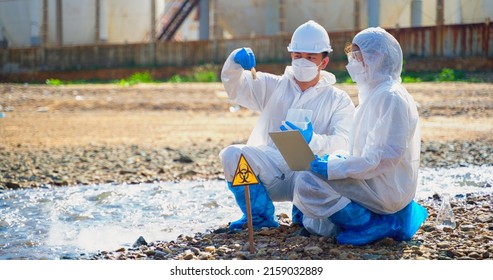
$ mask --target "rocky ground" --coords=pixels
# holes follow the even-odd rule
[[[225,229],[218,229],[210,233],[199,233],[194,236],[179,236],[176,240],[169,242],[158,241],[148,242],[142,238],[138,239],[131,248],[121,248],[113,252],[104,251],[91,257],[94,259],[162,259],[187,260],[229,260],[233,259],[244,260],[392,260],[420,260],[431,259],[450,260],[454,259],[467,260],[493,259],[493,221],[492,196],[471,196],[456,197],[452,205],[457,225],[455,229],[448,228],[438,229],[434,223],[437,214],[434,202],[439,197],[425,203],[430,216],[412,240],[397,242],[390,237],[366,246],[338,245],[333,238],[329,238],[312,235],[308,236],[302,236],[298,225],[291,226],[289,217],[282,215],[278,216],[281,226],[277,229],[262,229],[254,233],[255,254],[250,253],[247,230],[231,232]]]
[[[220,149],[233,143],[245,142],[258,116],[245,109],[235,110],[225,97],[221,83],[206,84],[158,84],[123,87],[112,85],[99,85],[49,86],[0,84],[0,111],[5,113],[0,120],[0,190],[7,189],[67,186],[78,184],[119,183],[133,183],[223,178],[218,156]],[[452,231],[437,230],[432,223],[436,206],[434,199],[424,202],[431,216],[411,242],[398,242],[388,239],[369,246],[357,247],[336,245],[332,239],[297,236],[298,227],[289,225],[289,217],[279,217],[282,225],[279,229],[257,231],[255,235],[257,254],[250,254],[245,246],[246,232],[222,232],[221,228],[215,232],[179,237],[175,241],[167,242],[141,240],[135,247],[100,253],[92,257],[96,259],[419,259],[480,259],[493,258],[493,206],[491,197],[471,196],[457,198],[452,202],[458,221],[458,227]],[[421,83],[406,85],[418,103],[422,124],[422,167],[450,167],[493,164],[493,84],[439,83]],[[341,85],[357,103],[354,85]]]

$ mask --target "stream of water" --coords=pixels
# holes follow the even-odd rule
[[[166,182],[135,185],[93,185],[14,190],[0,192],[0,259],[46,259],[50,260],[63,259],[83,259],[94,253],[104,250],[112,251],[122,247],[130,246],[142,235],[147,242],[160,240],[167,241],[174,240],[180,234],[192,235],[222,226],[241,216],[232,195],[227,189],[224,181],[193,181],[176,183]],[[471,193],[491,193],[493,182],[493,166],[474,167],[449,169],[421,169],[418,190],[416,199],[425,199],[436,193],[440,194],[446,192],[452,195]],[[277,213],[291,214],[291,203],[275,203]]]

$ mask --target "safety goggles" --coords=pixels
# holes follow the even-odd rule
[[[361,51],[352,51],[347,53],[348,59],[349,61],[354,60],[359,61],[357,62],[361,62],[363,61],[363,57]]]

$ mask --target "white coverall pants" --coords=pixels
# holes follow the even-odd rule
[[[314,173],[308,172],[299,172],[294,175],[292,180],[296,188],[294,192],[293,202],[304,215],[303,220],[304,227],[310,232],[325,236],[333,236],[337,234],[338,228],[327,218],[343,208],[352,201],[357,203],[377,214],[392,214],[402,209],[409,201],[401,202],[397,202],[392,198],[396,193],[381,185],[374,185],[371,180],[365,180],[349,178],[329,181],[323,179]],[[382,194],[388,192],[387,196]]]
[[[233,181],[240,155],[243,154],[248,163],[259,180],[265,187],[272,201],[292,201],[294,189],[293,176],[294,172],[290,170],[282,156],[277,149],[267,146],[260,146],[256,147],[238,144],[229,146],[225,148],[220,152],[220,156],[226,180],[230,182]]]

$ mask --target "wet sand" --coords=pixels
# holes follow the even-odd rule
[[[5,117],[0,118],[0,190],[8,189],[66,186],[79,184],[120,183],[134,183],[207,179],[223,179],[222,170],[217,155],[222,148],[233,143],[245,142],[259,114],[243,109],[233,113],[229,111],[231,104],[224,95],[224,89],[220,83],[205,84],[151,84],[122,87],[115,85],[93,85],[53,86],[0,84],[0,112],[5,112]],[[296,227],[289,227],[289,217],[281,217],[283,224],[280,229],[256,232],[256,238],[267,238],[265,249],[252,256],[238,243],[246,233],[201,233],[193,237],[180,236],[175,242],[155,242],[133,248],[123,248],[117,252],[105,252],[93,257],[99,259],[232,259],[236,258],[259,259],[357,259],[484,259],[493,258],[493,210],[490,197],[471,197],[455,201],[454,208],[459,214],[458,228],[451,232],[438,231],[432,223],[435,203],[426,204],[430,217],[411,242],[398,243],[388,240],[362,248],[351,248],[335,244],[331,239],[295,236]],[[493,84],[439,83],[420,83],[405,85],[419,104],[422,129],[422,167],[450,167],[493,164]],[[356,88],[352,85],[341,85],[351,96],[357,104]]]

